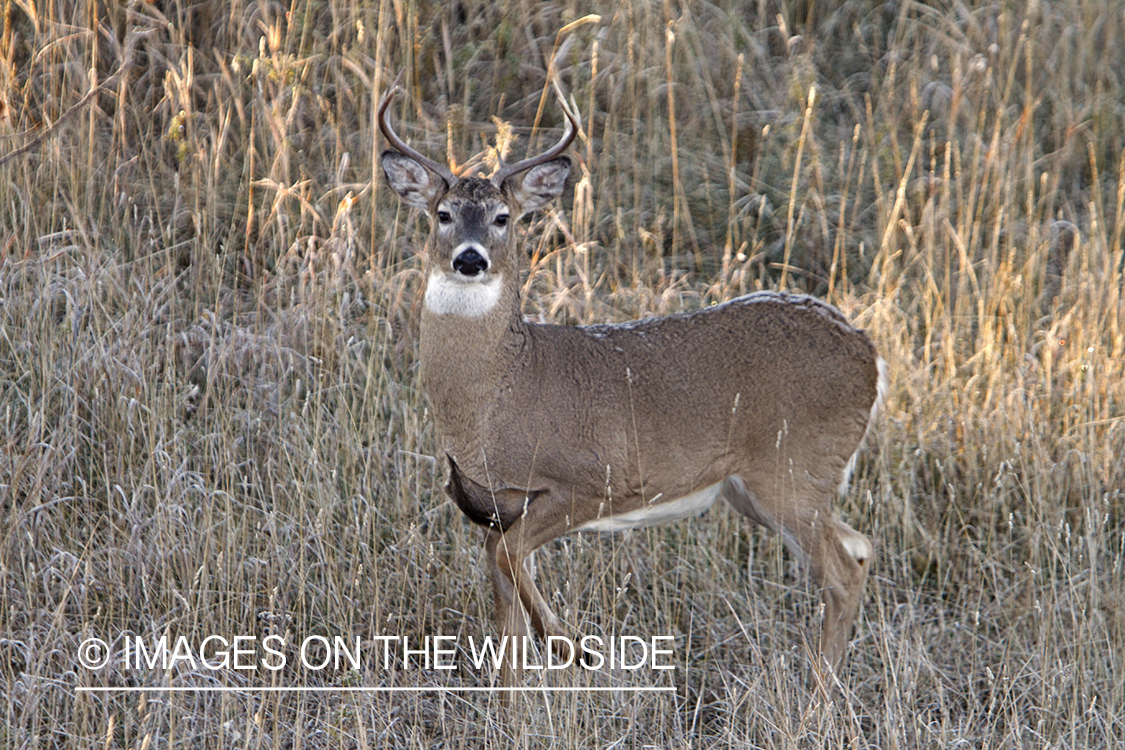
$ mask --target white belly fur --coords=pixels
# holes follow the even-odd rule
[[[707,487],[685,496],[667,501],[660,500],[650,505],[620,514],[606,516],[586,523],[576,528],[577,531],[609,531],[616,532],[641,527],[666,523],[696,515],[708,509],[719,497],[721,482]]]

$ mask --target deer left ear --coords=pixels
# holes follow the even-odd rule
[[[508,197],[517,209],[516,213],[521,215],[541,208],[557,198],[563,191],[571,166],[570,158],[563,156],[534,167],[526,171],[512,175],[506,179],[500,187],[502,193]]]

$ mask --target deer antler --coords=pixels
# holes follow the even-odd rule
[[[499,186],[509,177],[520,172],[530,169],[553,159],[562,153],[576,137],[578,130],[578,125],[575,117],[563,101],[563,110],[567,120],[567,128],[559,142],[552,148],[540,154],[510,165],[505,163],[501,158],[499,168],[491,180],[494,185]]]
[[[458,180],[448,167],[428,158],[409,146],[395,133],[386,116],[386,112],[391,101],[399,90],[399,84],[405,70],[401,70],[387,92],[380,101],[377,112],[377,118],[379,126],[384,135],[393,147],[404,155],[413,159],[444,179],[450,187]]]

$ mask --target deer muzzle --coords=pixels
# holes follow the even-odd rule
[[[469,246],[456,254],[452,262],[453,270],[466,277],[475,277],[488,270],[489,262],[487,258],[477,248]]]

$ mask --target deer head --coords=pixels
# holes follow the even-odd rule
[[[457,177],[450,169],[414,151],[395,133],[385,113],[398,88],[396,83],[381,101],[377,114],[380,128],[395,150],[385,150],[380,159],[389,184],[405,203],[426,212],[431,221],[430,241],[425,256],[428,272],[427,301],[431,310],[473,317],[492,308],[506,279],[515,282],[518,267],[514,231],[516,223],[524,214],[542,208],[561,194],[570,170],[570,159],[559,155],[570,145],[578,130],[573,116],[567,111],[567,129],[560,141],[543,153],[510,165],[501,161],[497,172],[489,179],[470,176]]]

